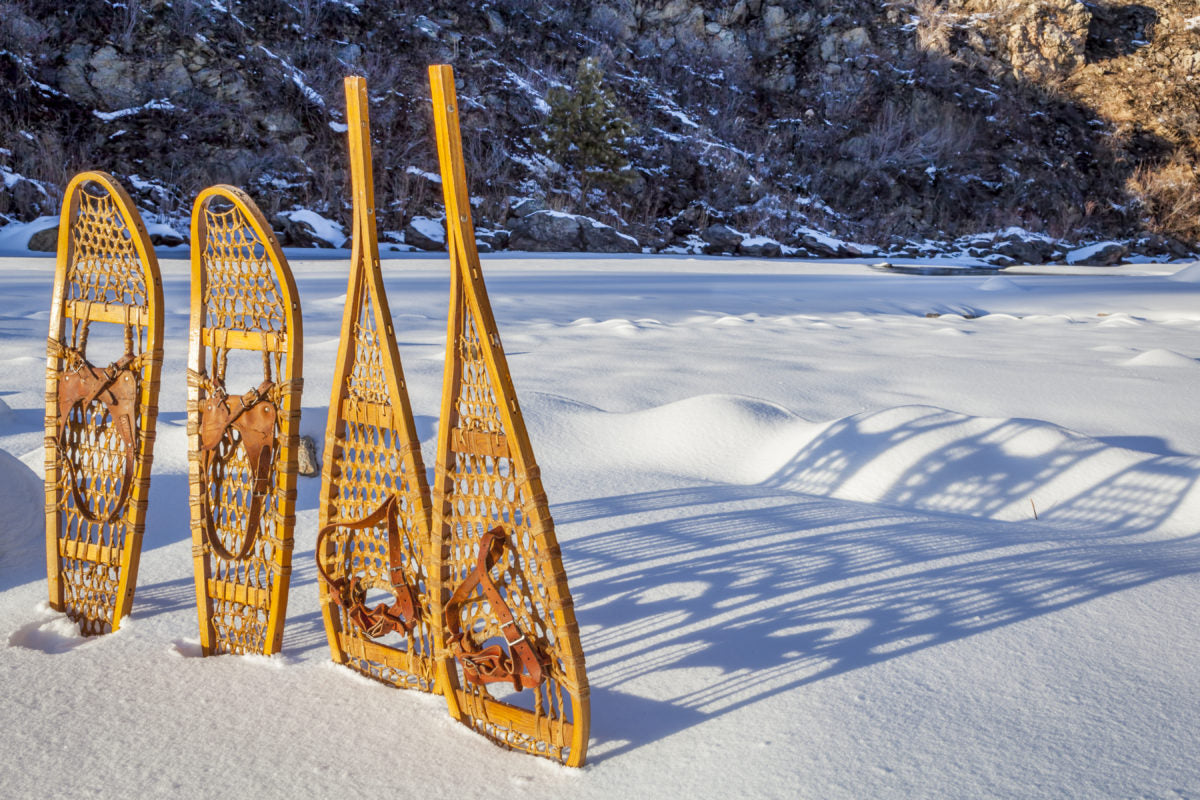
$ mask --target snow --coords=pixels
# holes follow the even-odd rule
[[[60,219],[58,215],[43,215],[28,223],[11,223],[0,228],[0,255],[28,255],[28,244],[33,235],[43,230],[59,226]]]
[[[412,165],[410,165],[405,168],[405,173],[421,177],[434,183],[440,184],[442,180],[440,175],[424,170]]]
[[[800,226],[795,230],[793,235],[797,237],[807,237],[824,246],[836,251],[839,250],[871,254],[878,252],[878,248],[874,246],[844,241],[818,230],[805,226]]]
[[[445,244],[445,230],[442,221],[422,216],[417,216],[412,218],[410,224],[419,233],[432,241]]]
[[[53,263],[28,257],[1,259],[0,458],[0,781],[6,797],[109,795],[216,797],[243,790],[265,797],[482,794],[510,788],[530,800],[557,797],[1198,797],[1200,735],[1200,529],[1200,429],[1194,403],[1200,360],[1200,264],[1008,270],[1003,277],[904,276],[841,263],[690,257],[537,256],[524,253],[483,259],[493,307],[554,515],[586,652],[593,710],[589,766],[578,772],[497,748],[450,720],[441,698],[388,689],[331,664],[319,611],[313,553],[320,482],[300,479],[288,627],[280,656],[199,658],[187,508],[186,381],[188,263],[163,257],[166,351],[147,531],[134,611],[116,634],[86,640],[46,605],[41,496],[45,344]],[[449,275],[444,254],[386,259],[383,271],[426,464],[434,464]],[[346,251],[292,261],[305,314],[303,433],[322,438],[345,295]],[[120,349],[120,334],[92,330],[92,348]]]
[[[1103,249],[1114,245],[1119,246],[1120,242],[1104,241],[1078,248],[1072,250],[1066,254],[1065,260],[1068,265],[1073,265],[1080,264],[1094,256]]]
[[[108,112],[103,112],[96,110],[92,111],[93,115],[104,122],[112,122],[127,117],[133,116],[148,110],[160,110],[169,111],[176,110],[176,106],[171,103],[168,98],[153,99],[142,105]]]
[[[322,216],[310,210],[304,209],[295,209],[290,211],[280,212],[279,216],[284,217],[292,221],[305,223],[311,227],[316,238],[329,243],[331,247],[339,248],[346,244],[348,240],[343,227],[335,221]]]
[[[153,236],[157,235],[168,238],[177,239],[181,241],[186,241],[188,235],[180,231],[175,226],[168,222],[160,221],[146,221],[150,216],[150,212],[143,210],[141,213],[148,235]]]
[[[304,73],[282,57],[274,53],[260,43],[257,47],[271,59],[279,64],[285,74],[309,101],[318,107],[325,108],[325,103],[324,99],[317,91],[307,84]]]

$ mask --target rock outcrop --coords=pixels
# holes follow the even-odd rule
[[[1200,241],[1200,148],[1195,109],[1200,107],[1200,0],[949,0],[879,3],[872,0],[613,0],[553,6],[501,0],[482,6],[454,0],[418,8],[399,0],[224,3],[78,0],[69,8],[45,0],[7,4],[0,28],[0,224],[54,213],[67,176],[82,168],[101,167],[125,179],[139,206],[185,231],[191,200],[204,186],[227,181],[250,191],[290,245],[321,244],[314,231],[279,214],[300,207],[347,225],[345,131],[341,78],[355,72],[370,77],[380,231],[422,249],[445,246],[414,222],[443,215],[425,88],[427,63],[455,62],[470,180],[484,247],[632,252],[644,247],[734,253],[792,252],[845,256],[850,240],[897,253],[1015,227],[1057,240],[1163,242],[1163,254]],[[631,134],[607,145],[625,161],[608,181],[554,158],[551,138],[553,87],[571,84],[585,58],[600,65],[617,111],[628,114]],[[1015,262],[1048,256],[1025,240],[998,243]],[[831,234],[803,240],[798,228]]]

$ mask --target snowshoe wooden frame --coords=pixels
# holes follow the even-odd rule
[[[272,654],[281,648],[287,605],[293,543],[302,381],[302,320],[297,291],[291,271],[266,220],[248,195],[233,186],[217,185],[200,192],[194,204],[191,227],[191,314],[188,383],[189,496],[197,604],[203,653]],[[226,369],[231,351],[261,353],[263,377],[257,386],[226,386]]]
[[[76,175],[66,188],[60,220],[56,269],[48,338],[45,429],[46,547],[50,606],[78,622],[84,635],[116,631],[131,608],[136,584],[149,490],[162,356],[162,289],[157,261],[140,215],[123,187],[107,173],[89,171]],[[87,339],[94,323],[124,328],[124,354],[105,368],[87,361]]]
[[[377,241],[366,80],[360,77],[345,78],[353,203],[352,260],[326,430],[318,540],[316,546],[322,610],[332,658],[372,678],[397,687],[434,691],[435,668],[427,551],[431,510],[428,484],[381,273]],[[369,607],[368,591],[391,597]]]
[[[584,764],[588,742],[590,717],[589,690],[572,600],[544,491],[500,341],[480,268],[468,197],[453,73],[448,65],[429,67],[435,124],[447,220],[447,241],[451,264],[451,293],[435,484],[433,561],[430,568],[442,624],[437,627],[438,680],[453,717],[499,744],[576,766]],[[507,684],[511,693],[501,694],[488,689]]]

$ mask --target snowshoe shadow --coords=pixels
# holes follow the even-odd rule
[[[1200,573],[1200,535],[1155,542],[1114,534],[1098,538],[1051,525],[953,517],[787,493],[773,487],[736,487],[711,485],[570,503],[557,509],[564,559],[571,580],[593,694],[593,761],[610,758],[812,682],[1043,615],[1167,577]],[[639,515],[635,523],[621,527],[622,515]]]

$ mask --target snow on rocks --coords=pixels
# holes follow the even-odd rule
[[[793,236],[795,246],[803,248],[812,254],[820,257],[843,258],[857,258],[872,255],[880,251],[874,246],[845,241],[809,227],[802,226],[794,231]]]
[[[415,216],[403,227],[404,242],[424,251],[444,251],[446,247],[446,234],[443,221],[423,216]]]
[[[145,111],[157,110],[164,111],[175,111],[177,107],[166,98],[160,98],[151,100],[138,106],[120,109],[110,112],[92,111],[93,115],[104,122],[111,122],[139,114]]]
[[[56,251],[59,220],[59,215],[46,215],[26,223],[13,223],[0,229],[0,254],[23,254],[29,251],[44,252],[52,252]]]
[[[1120,242],[1106,241],[1085,246],[1070,251],[1065,255],[1065,260],[1068,265],[1093,266],[1112,266],[1120,263],[1129,253],[1128,247]]]
[[[292,246],[330,248],[341,248],[348,242],[348,238],[340,224],[308,209],[294,209],[289,211],[278,212],[277,220],[283,227],[283,243]]]
[[[641,246],[635,238],[622,233],[612,227],[585,216],[550,210],[541,209],[530,212],[520,217],[513,223],[508,243],[509,249],[518,250],[552,252],[571,252],[582,251],[602,253],[631,253],[640,252]]]

